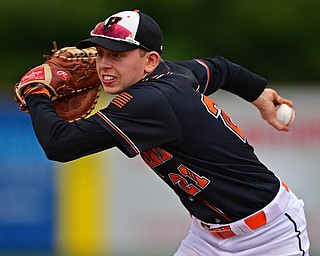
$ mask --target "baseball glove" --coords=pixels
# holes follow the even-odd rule
[[[25,100],[26,95],[36,93],[45,88],[47,93],[52,101],[58,115],[62,119],[68,121],[75,121],[84,118],[89,115],[94,108],[99,97],[100,89],[100,81],[97,74],[96,67],[96,49],[92,47],[80,50],[75,47],[67,47],[57,50],[57,45],[54,41],[53,55],[43,55],[47,59],[43,64],[32,69],[23,76],[20,81],[14,86],[15,100],[18,103],[21,110],[29,113]]]

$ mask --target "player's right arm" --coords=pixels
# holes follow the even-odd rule
[[[293,105],[292,101],[281,97],[275,90],[266,88],[267,83],[265,79],[250,71],[221,57],[175,62],[190,69],[196,78],[200,85],[199,92],[208,95],[212,94],[219,89],[223,89],[239,96],[251,103],[258,109],[262,118],[279,131],[288,131],[289,127],[283,125],[276,120],[276,106],[280,104],[285,103],[292,107]]]
[[[281,97],[275,90],[267,88],[262,93],[256,100],[251,103],[259,110],[259,111],[262,118],[275,128],[280,131],[289,131],[289,126],[286,126],[282,124],[277,120],[276,115],[276,106],[284,103],[289,105],[291,107],[293,106],[293,102],[290,100]]]
[[[251,102],[257,99],[266,87],[267,83],[265,79],[250,71],[236,64],[229,61],[223,57],[216,57],[174,62],[189,69],[190,69],[200,85],[199,92],[206,95],[210,95],[220,89],[228,91],[244,99],[249,102]]]

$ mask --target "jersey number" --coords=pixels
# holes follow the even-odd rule
[[[225,126],[229,129],[236,135],[244,142],[246,142],[246,138],[240,129],[224,111],[210,98],[206,96],[202,95],[201,94],[202,98],[203,99],[201,99],[207,110],[207,111],[217,119],[220,116]]]
[[[178,168],[180,174],[172,173],[168,174],[171,181],[174,185],[177,185],[183,190],[189,194],[193,196],[200,192],[203,189],[207,186],[210,182],[206,177],[200,176],[188,168],[181,164]],[[190,184],[186,178],[187,177],[191,179],[191,180],[195,182],[195,186],[194,184]]]

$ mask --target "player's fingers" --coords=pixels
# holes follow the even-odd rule
[[[283,98],[279,95],[277,93],[277,96],[275,98],[275,105],[286,104],[290,106],[291,107],[293,107],[293,102],[291,100]]]
[[[282,124],[275,119],[272,119],[271,121],[270,119],[268,123],[272,126],[279,131],[283,131],[287,132],[289,131],[289,127],[285,125]]]
[[[283,99],[282,97],[282,101],[281,99],[279,104],[286,104],[290,106],[291,107],[293,107],[293,102],[291,100]]]

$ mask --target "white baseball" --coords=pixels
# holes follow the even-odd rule
[[[289,126],[292,124],[295,119],[295,110],[286,104],[282,104],[278,106],[277,105],[276,117],[279,122],[284,125]]]

